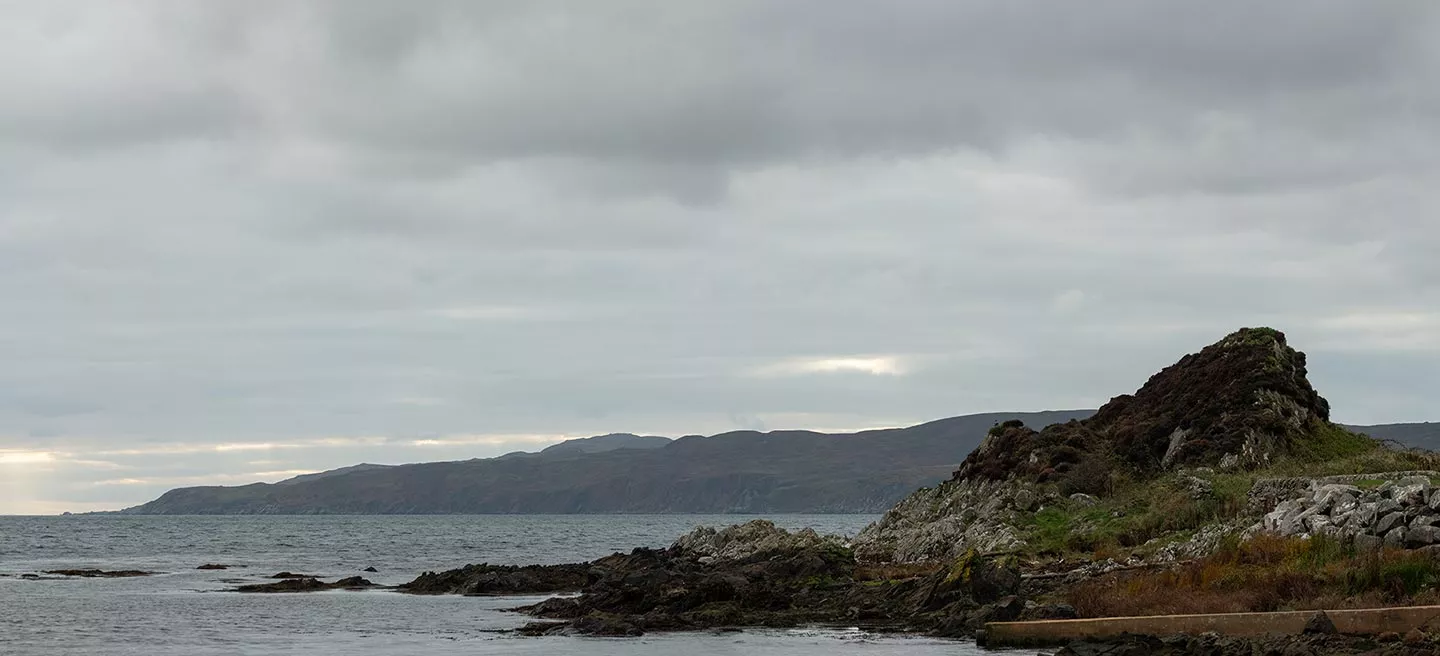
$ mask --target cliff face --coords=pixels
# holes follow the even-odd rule
[[[945,484],[912,494],[859,536],[856,553],[865,560],[909,562],[952,557],[969,549],[1009,549],[1022,543],[1018,523],[1046,496],[1105,495],[1117,474],[1140,482],[1177,468],[1203,466],[1234,470],[1263,466],[1288,454],[1307,451],[1337,428],[1329,422],[1329,404],[1309,385],[1304,354],[1288,346],[1284,334],[1268,328],[1244,328],[1160,371],[1135,393],[1114,398],[1091,417],[1032,431],[1019,420],[996,425]]]

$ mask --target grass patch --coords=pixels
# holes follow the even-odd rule
[[[1066,499],[1019,519],[1020,528],[1028,532],[1026,552],[1038,556],[1088,555],[1094,557],[1131,554],[1153,539],[1159,544],[1176,542],[1205,525],[1242,518],[1248,514],[1249,493],[1257,480],[1264,478],[1305,477],[1434,469],[1440,471],[1440,456],[1429,452],[1389,448],[1380,442],[1332,424],[1314,430],[1314,438],[1267,468],[1252,471],[1174,473],[1141,482],[1112,471],[1108,480],[1109,491],[1090,507]],[[1198,498],[1191,494],[1189,480],[1192,476],[1210,484],[1211,492]],[[1384,479],[1361,480],[1360,487],[1373,488],[1384,483]]]
[[[1124,557],[1153,539],[1189,533],[1206,525],[1238,515],[1244,510],[1252,479],[1236,476],[1221,476],[1209,481],[1213,489],[1211,494],[1198,498],[1193,497],[1183,475],[1172,475],[1144,483],[1129,483],[1118,487],[1115,493],[1088,506],[1067,500],[1023,518],[1021,524],[1029,532],[1028,551],[1035,555],[1062,555],[1085,554],[1097,557]]]
[[[1084,617],[1233,612],[1257,612],[1433,603],[1440,597],[1435,588],[1440,579],[1440,563],[1427,553],[1399,550],[1359,553],[1335,540],[1321,536],[1305,539],[1262,535],[1243,543],[1230,539],[1208,557],[1164,571],[1114,573],[1076,586],[1066,596]]]

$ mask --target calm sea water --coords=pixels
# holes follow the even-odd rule
[[[840,629],[759,630],[736,633],[655,634],[638,638],[518,637],[505,633],[528,619],[504,610],[539,598],[417,597],[386,591],[316,593],[288,595],[242,595],[225,590],[285,570],[330,578],[354,575],[373,565],[380,573],[363,575],[380,584],[401,584],[425,570],[441,570],[479,562],[514,564],[580,562],[637,546],[663,546],[697,525],[724,525],[751,519],[745,516],[631,515],[585,516],[130,517],[126,516],[0,517],[0,655],[176,655],[527,654],[568,655],[651,654],[876,655],[981,654],[972,644]],[[852,535],[875,517],[850,515],[781,515],[768,518],[783,526]],[[68,568],[139,569],[161,573],[145,578],[25,580],[21,574]],[[205,562],[231,565],[228,571],[203,571],[194,569]]]

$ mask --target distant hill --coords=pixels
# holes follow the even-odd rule
[[[708,437],[671,438],[615,434],[567,441],[534,453],[516,452],[495,458],[393,466],[365,464],[291,478],[274,484],[179,488],[145,504],[121,511],[130,514],[444,514],[467,513],[579,513],[876,512],[884,510],[915,489],[946,480],[995,423],[1015,418],[1035,427],[1090,417],[1092,409],[1027,413],[989,413],[944,419],[908,428],[835,435],[806,431],[734,432]],[[1350,426],[1371,436],[1423,448],[1440,448],[1440,423]]]
[[[555,455],[568,453],[573,454],[590,454],[622,449],[649,449],[665,447],[673,440],[669,438],[656,436],[640,436],[622,433],[570,440],[551,446],[543,450],[541,454]]]
[[[150,502],[121,512],[132,514],[440,514],[463,513],[578,513],[879,512],[917,488],[944,480],[997,422],[1019,419],[1034,427],[1088,417],[1090,410],[1027,413],[990,413],[944,419],[908,428],[833,435],[807,431],[738,431],[708,437],[690,436],[674,439],[618,434],[568,441],[533,454],[513,453],[498,458],[394,466],[362,465],[302,476],[273,484],[259,483],[235,487],[195,487],[175,489]]]
[[[1376,438],[1395,441],[1407,446],[1429,450],[1440,450],[1440,422],[1423,422],[1425,423],[1389,424],[1365,426],[1347,426],[1352,430],[1364,433]]]

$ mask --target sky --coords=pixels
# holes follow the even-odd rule
[[[1094,407],[1140,386],[1150,374],[1243,325],[1273,325],[1309,356],[1311,378],[1343,422],[1440,421],[1440,2],[1406,1],[971,0],[377,1],[2,0],[0,12],[0,514],[125,508],[178,486],[264,482],[360,462],[396,463],[484,457],[617,430],[674,436],[744,429],[850,429],[902,425],[973,412]]]

